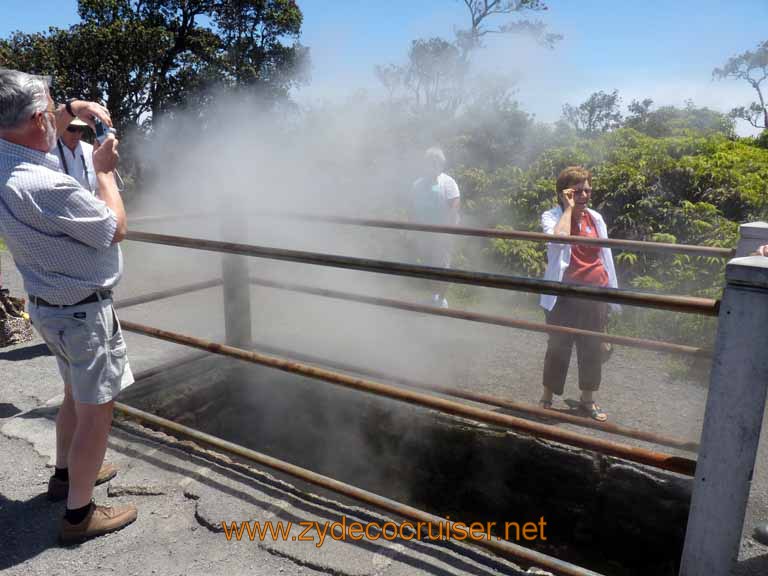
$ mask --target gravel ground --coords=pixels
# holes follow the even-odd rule
[[[525,402],[535,402],[540,394],[540,377],[546,338],[542,335],[448,319],[442,319],[254,287],[252,311],[254,341],[381,370],[400,376],[453,386]],[[605,367],[603,385],[597,397],[613,422],[695,442],[700,432],[706,393],[705,382],[670,376],[670,359],[664,354],[618,347]],[[126,274],[117,299],[214,277],[220,273],[217,255],[179,250],[125,243]],[[124,310],[120,317],[214,340],[224,339],[221,289],[213,289]],[[0,351],[2,388],[14,399],[14,409],[29,410],[45,402],[46,383],[55,378],[55,367],[38,340],[30,345]],[[253,260],[251,272],[255,275],[283,278],[314,285],[391,297],[415,292],[414,284],[349,272]],[[740,561],[733,575],[744,576],[768,573],[768,550],[750,539],[752,525],[761,518],[768,518],[768,443],[762,440],[746,519]],[[128,333],[127,338],[134,371],[139,371],[186,350],[181,347]],[[19,486],[3,481],[5,498],[23,502],[33,498],[39,486]],[[2,254],[3,284],[17,294],[22,293],[20,281],[6,252]],[[566,397],[576,398],[578,393],[573,365],[566,386]],[[486,310],[499,311],[499,304],[479,303]],[[3,464],[3,470],[14,470],[13,464]],[[502,314],[515,316],[510,306]],[[517,308],[529,317],[528,309]]]

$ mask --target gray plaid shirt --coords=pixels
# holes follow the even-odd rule
[[[58,157],[0,139],[0,232],[14,258],[27,292],[54,304],[73,304],[89,296],[98,289],[111,289],[117,284],[122,274],[122,256],[119,246],[111,243],[118,223],[115,214],[106,204],[83,187],[71,177],[61,172]]]

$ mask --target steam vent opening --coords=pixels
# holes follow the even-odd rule
[[[194,359],[156,372],[126,390],[125,403],[288,462],[455,521],[495,522],[502,527],[512,519],[518,523],[546,521],[545,539],[518,543],[606,575],[675,575],[683,544],[691,490],[691,478],[649,468],[487,425],[268,368],[213,355],[198,354]]]

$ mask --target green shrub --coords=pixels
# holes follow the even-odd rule
[[[502,229],[540,230],[540,214],[555,205],[555,178],[562,168],[574,164],[585,165],[593,174],[593,206],[606,220],[610,237],[731,248],[737,244],[739,223],[766,218],[768,211],[768,151],[747,139],[732,140],[719,133],[704,135],[689,131],[681,136],[654,138],[627,127],[590,139],[572,138],[569,144],[542,152],[526,169],[508,167],[489,172],[478,169],[465,169],[458,174],[460,185],[469,191],[468,211],[475,218]],[[646,251],[614,250],[620,286],[636,290],[719,298],[723,287],[725,259]],[[615,319],[615,329],[633,335],[675,340],[710,346],[715,324],[713,319],[637,309]],[[544,243],[494,239],[488,241],[488,253],[509,273],[541,277],[546,264]]]

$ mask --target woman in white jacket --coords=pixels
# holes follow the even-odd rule
[[[603,351],[602,343],[598,338],[552,333],[549,337],[543,372],[543,394],[539,405],[551,409],[554,394],[562,396],[574,342],[576,346],[579,372],[579,387],[581,391],[580,410],[597,421],[607,421],[607,416],[593,398],[601,383]],[[573,235],[591,238],[607,238],[606,226],[601,214],[587,207],[591,196],[591,174],[583,167],[573,166],[563,170],[558,177],[556,187],[560,205],[544,213],[541,220],[543,232],[554,235]],[[592,245],[550,243],[547,246],[548,263],[544,280],[617,288],[617,281],[611,250]],[[604,332],[607,320],[608,305],[596,301],[563,296],[541,295],[540,305],[545,309],[547,324]]]

